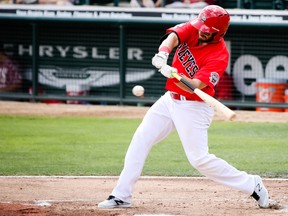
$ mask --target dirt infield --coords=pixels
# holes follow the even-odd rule
[[[108,196],[111,189],[116,185],[117,177],[101,177],[103,178],[91,177],[39,177],[35,178],[29,177],[24,178],[0,178],[0,185],[1,189],[0,200],[0,216],[19,215],[55,216],[53,215],[90,216],[94,215],[101,216],[111,216],[154,215],[200,215],[230,215],[251,215],[262,216],[279,215],[283,216],[288,214],[287,206],[283,209],[278,210],[272,209],[260,209],[252,198],[245,194],[217,184],[204,178],[155,178],[142,177],[136,185],[135,191],[133,195],[133,204],[132,208],[126,209],[104,210],[98,209],[96,205]],[[283,204],[288,203],[288,181],[265,179],[265,183],[270,191],[270,196],[279,201]]]
[[[24,102],[23,103],[15,102],[6,102],[0,101],[0,114],[25,115],[48,116],[75,116],[98,117],[104,117],[135,118],[142,118],[148,109],[147,107],[123,106],[110,106],[88,105],[81,105],[59,104],[32,103],[28,103]]]
[[[14,102],[0,101],[0,114],[25,115],[66,116],[76,116],[107,117],[130,118],[142,118],[145,114],[150,107],[121,106],[110,106],[88,105],[79,105],[57,104],[34,103]],[[243,111],[235,111],[237,115],[233,121],[254,122],[277,122],[288,123],[288,112],[265,112]],[[226,120],[223,116],[215,112],[214,120]]]
[[[245,194],[217,184],[205,178],[180,178],[142,177],[136,185],[133,197],[133,203],[132,208],[126,209],[102,210],[97,208],[97,203],[103,201],[109,194],[116,183],[118,177],[0,177],[0,216],[20,215],[39,216],[68,216],[90,216],[95,215],[99,216],[162,215],[183,215],[187,216],[194,215],[201,216],[206,215],[254,215],[258,216],[283,215],[288,215],[288,181],[284,179],[265,179],[264,181],[270,192],[270,197],[281,202],[283,209],[260,209],[252,198]],[[81,116],[102,117],[137,118],[142,118],[149,107],[96,106],[54,104],[3,102],[0,101],[0,114],[23,115]],[[266,113],[243,111],[237,111],[237,118],[233,121],[258,122],[288,122],[288,113]],[[215,114],[215,120],[224,120],[222,116]]]

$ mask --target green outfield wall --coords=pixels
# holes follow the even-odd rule
[[[98,104],[138,104],[139,102],[150,105],[165,92],[165,79],[151,64],[151,59],[157,51],[160,37],[165,33],[165,29],[176,24],[187,21],[196,17],[200,10],[182,9],[173,10],[163,9],[156,9],[85,6],[62,7],[40,6],[24,6],[14,5],[0,7],[0,19],[1,27],[0,44],[5,53],[18,65],[22,80],[21,88],[13,91],[0,91],[0,99],[51,102],[59,101],[71,103],[76,102]],[[231,15],[231,25],[226,36],[227,44],[231,54],[229,66],[226,71],[230,80],[218,87],[226,91],[228,96],[219,98],[226,105],[241,109],[254,109],[258,107],[275,107],[283,109],[288,108],[285,98],[288,76],[288,11],[260,10],[248,10],[228,9]],[[143,85],[145,89],[145,98],[138,98],[133,96],[131,90],[136,85]]]

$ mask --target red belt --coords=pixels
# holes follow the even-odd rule
[[[177,100],[181,100],[183,101],[188,100],[192,100],[190,99],[186,99],[186,97],[177,93],[173,92],[170,92],[170,96],[174,99]]]

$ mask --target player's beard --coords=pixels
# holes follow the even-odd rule
[[[199,40],[198,41],[202,43],[209,43],[213,41],[213,38],[205,39],[203,39],[199,37]]]
[[[205,43],[209,43],[213,41],[215,35],[213,34],[210,36],[208,36],[204,33],[199,31],[198,40],[198,42],[202,44]]]

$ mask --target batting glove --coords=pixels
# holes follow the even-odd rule
[[[172,73],[175,72],[177,73],[177,69],[166,64],[164,65],[163,65],[159,71],[161,72],[161,74],[168,78],[172,78]]]
[[[153,65],[158,69],[160,69],[162,66],[167,64],[167,60],[169,56],[169,53],[161,51],[159,53],[155,54],[155,55],[152,59],[152,65]]]

